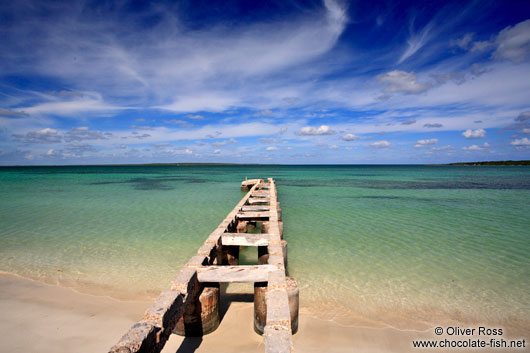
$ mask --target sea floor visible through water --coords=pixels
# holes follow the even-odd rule
[[[275,178],[283,215],[284,235],[288,243],[289,273],[299,284],[301,305],[310,315],[345,325],[420,330],[439,325],[462,324],[502,325],[512,332],[530,332],[530,219],[527,214],[530,197],[530,167],[384,166],[103,166],[99,167],[38,167],[0,168],[0,271],[44,282],[70,287],[81,292],[127,300],[155,298],[161,290],[167,289],[172,278],[244,194],[238,187],[245,178]],[[257,259],[251,248],[242,251],[242,260],[251,263]],[[236,285],[231,290],[249,291]]]

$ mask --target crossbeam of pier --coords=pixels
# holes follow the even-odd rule
[[[198,249],[197,254],[190,259],[171,282],[170,290],[164,291],[136,324],[110,349],[109,353],[160,353],[172,332],[188,335],[190,327],[199,324],[198,331],[201,335],[214,331],[219,324],[219,283],[248,282],[255,282],[255,302],[254,325],[257,332],[263,332],[266,353],[287,353],[293,351],[292,336],[298,326],[298,288],[294,280],[286,277],[286,241],[282,239],[283,227],[275,182],[271,177],[266,182],[261,179],[244,180],[241,185],[241,190],[249,190],[246,194]],[[240,246],[256,246],[260,255],[259,265],[237,265]],[[248,227],[260,222],[262,233],[246,233]],[[198,315],[199,317],[191,320],[187,315]],[[294,312],[290,308],[292,302],[296,304]],[[257,307],[263,308],[262,312],[257,312]]]
[[[276,267],[271,265],[258,265],[250,266],[248,265],[244,266],[215,266],[199,267],[197,270],[197,278],[199,282],[215,282],[226,283],[237,282],[241,283],[250,282],[267,282],[268,278],[269,272],[276,270]]]
[[[223,233],[221,239],[222,245],[231,246],[268,246],[269,242],[269,234],[265,233],[252,234],[250,233]]]

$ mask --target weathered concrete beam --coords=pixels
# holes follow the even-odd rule
[[[269,211],[270,209],[270,207],[266,205],[257,205],[253,206],[243,206],[241,210],[242,211],[246,212],[251,211],[249,212],[255,211],[253,212],[264,211]]]
[[[252,246],[267,246],[269,242],[269,235],[261,233],[256,234],[244,233],[224,233],[221,238],[222,245]]]
[[[264,282],[268,280],[268,272],[278,269],[276,267],[269,265],[250,265],[242,266],[215,266],[201,267],[197,269],[197,277],[200,282],[225,282],[223,283],[232,282]]]
[[[250,204],[267,203],[269,202],[269,198],[256,198],[252,197],[248,199],[248,203]]]
[[[269,217],[269,212],[239,212],[237,215],[238,219],[243,220],[253,219],[258,220],[267,220]]]
[[[244,190],[249,189],[254,186],[264,181],[261,179],[252,179],[248,180],[242,181],[241,186],[241,190]]]

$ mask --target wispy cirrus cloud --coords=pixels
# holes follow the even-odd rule
[[[399,59],[397,64],[401,63],[413,55],[425,45],[429,41],[434,24],[432,20],[419,31],[414,31],[414,18],[410,24],[409,28],[410,34],[409,38],[407,40],[407,47]]]

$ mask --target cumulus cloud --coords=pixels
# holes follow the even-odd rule
[[[386,148],[391,146],[391,143],[389,141],[383,140],[378,140],[380,141],[376,141],[370,144],[369,146],[377,148]]]
[[[486,132],[484,129],[480,128],[481,129],[471,130],[473,129],[468,129],[463,132],[462,131],[462,136],[463,136],[467,139],[473,139],[484,138],[486,134]]]
[[[310,126],[302,127],[299,132],[299,135],[309,135],[307,136],[314,135],[330,135],[335,134],[335,130],[334,132],[329,126],[325,125],[321,125],[320,127],[312,127]]]
[[[385,85],[384,92],[387,93],[395,93],[414,94],[418,94],[426,91],[432,86],[431,83],[422,83],[418,81],[415,74],[411,72],[407,72],[399,70],[395,70],[387,73],[378,75],[377,79],[381,84]]]
[[[28,132],[25,134],[13,134],[12,137],[16,140],[14,141],[32,144],[45,144],[60,143],[62,140],[62,138],[56,129],[46,128],[41,130]]]
[[[274,151],[278,150],[278,148],[274,146],[270,146],[265,149],[268,151]]]
[[[511,145],[516,146],[530,146],[530,140],[528,138],[524,137],[525,138],[517,139],[516,139],[510,142]]]
[[[489,143],[485,142],[482,146],[476,145],[474,145],[462,147],[463,150],[468,151],[479,151],[490,147]]]
[[[422,148],[427,146],[436,144],[438,143],[438,139],[434,138],[432,139],[423,139],[416,141],[416,143],[414,145],[415,148]]]
[[[493,55],[495,58],[506,59],[516,62],[521,62],[530,56],[530,19],[519,23],[514,26],[508,26],[500,32],[495,41],[497,47]]]
[[[422,126],[425,128],[439,128],[443,127],[443,124],[437,123],[427,123]]]
[[[359,136],[358,136],[354,134],[347,134],[342,137],[342,140],[347,141],[353,141],[359,139]]]

